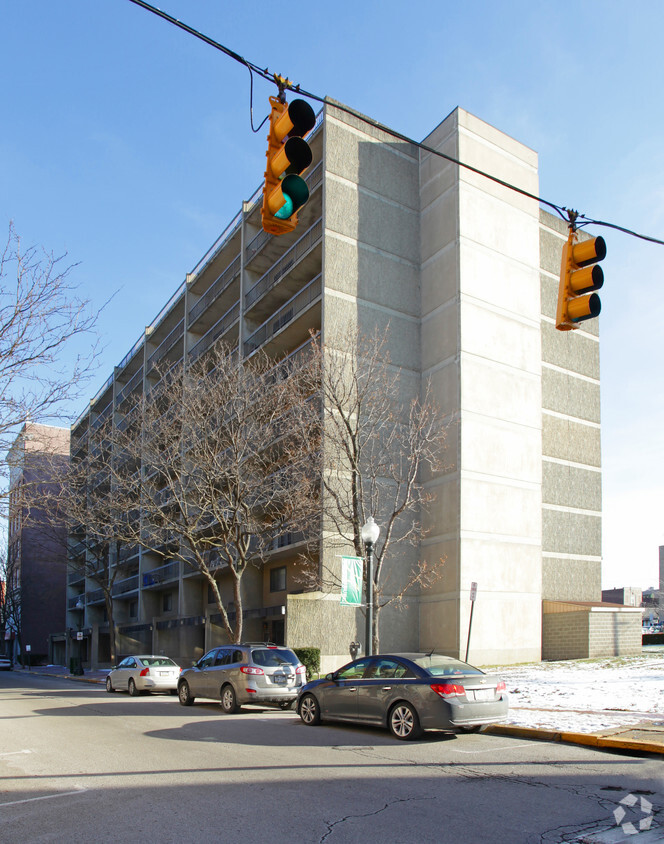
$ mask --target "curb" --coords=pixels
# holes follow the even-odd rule
[[[23,669],[25,672],[35,676],[45,676],[54,677],[59,679],[72,680],[78,682],[83,682],[93,684],[98,684],[102,685],[105,683],[105,679],[88,677],[70,674],[60,674],[35,671],[28,669]]]
[[[482,731],[489,734],[503,735],[557,742],[570,743],[610,750],[631,750],[664,755],[664,743],[646,741],[602,735],[592,733],[588,734],[565,731],[557,731],[509,725],[490,725]]]

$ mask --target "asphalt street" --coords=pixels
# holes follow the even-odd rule
[[[293,713],[248,707],[236,716],[223,716],[217,703],[202,701],[187,709],[168,695],[134,697],[106,693],[103,687],[60,678],[9,672],[0,675],[0,842],[125,842],[148,839],[159,842],[358,842],[494,842],[635,841],[640,844],[664,840],[658,816],[664,807],[662,758],[513,736],[429,734],[420,741],[403,744],[381,730],[327,725],[309,729]],[[639,837],[621,828],[632,824]]]

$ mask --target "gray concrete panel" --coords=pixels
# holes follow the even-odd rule
[[[601,473],[572,466],[562,463],[549,462],[545,460],[542,467],[542,473],[543,479],[542,492],[543,503],[601,512],[602,498],[602,484]]]
[[[600,429],[573,419],[554,416],[544,413],[542,419],[542,452],[544,456],[587,465],[599,468],[601,464],[601,444]]]
[[[601,591],[598,586],[601,581],[601,564],[599,560],[570,559],[566,558],[544,557],[542,563],[542,599],[568,601],[601,601]]]
[[[587,513],[553,510],[544,507],[542,513],[542,551],[546,552],[570,555],[590,556],[599,558],[601,554],[601,512],[595,515]],[[601,592],[599,580],[594,587]]]
[[[600,423],[600,384],[577,377],[570,373],[552,369],[545,366],[542,370],[542,403],[543,409],[597,423]]]

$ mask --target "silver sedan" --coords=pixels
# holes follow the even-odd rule
[[[174,695],[177,693],[177,685],[181,669],[173,660],[165,656],[153,655],[127,656],[113,669],[109,673],[106,680],[106,690],[110,693],[119,690],[127,690],[131,696],[136,696],[144,692],[167,691]]]
[[[398,740],[416,739],[426,729],[454,731],[476,731],[484,724],[505,721],[508,711],[508,698],[504,681],[456,659],[433,653],[403,653],[372,656],[353,661],[334,672],[305,685],[298,696],[297,710],[303,722],[311,727],[324,720],[345,721],[387,727]]]

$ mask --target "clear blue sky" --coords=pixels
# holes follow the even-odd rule
[[[0,222],[4,228],[12,218],[24,242],[38,244],[81,263],[74,278],[97,306],[118,290],[101,321],[107,350],[92,395],[262,180],[266,130],[252,134],[249,119],[249,74],[245,67],[126,0],[0,0],[1,130]],[[541,196],[554,203],[664,239],[664,116],[662,108],[664,5],[656,0],[567,3],[428,0],[410,3],[382,0],[286,5],[260,0],[243,3],[214,0],[158,0],[162,9],[270,71],[282,73],[312,92],[333,97],[414,138],[421,139],[458,104],[539,152]],[[608,230],[595,229],[607,239],[601,326],[604,523],[604,585],[655,585],[659,544],[664,544],[664,411],[662,329],[664,325],[663,248]],[[273,87],[258,79],[254,89],[254,124],[263,119]]]

